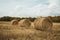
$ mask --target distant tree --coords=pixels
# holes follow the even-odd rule
[[[3,16],[5,17],[2,17],[1,16],[0,21],[11,21],[12,19],[12,18],[8,16]]]

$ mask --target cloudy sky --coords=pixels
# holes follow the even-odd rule
[[[49,15],[53,16],[55,15],[56,17],[56,15],[60,16],[60,0],[0,0],[0,16],[9,16],[22,17],[30,17],[43,16],[51,16]]]

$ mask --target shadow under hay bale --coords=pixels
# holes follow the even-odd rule
[[[18,24],[18,20],[15,19],[11,21],[12,26],[13,25],[17,25]]]
[[[45,31],[51,30],[52,29],[52,25],[53,25],[51,20],[47,18],[37,18],[36,20],[35,18],[34,25],[35,29]]]
[[[20,20],[19,25],[21,27],[26,27],[26,28],[30,27],[31,23],[32,22],[28,19],[22,19],[24,20]]]

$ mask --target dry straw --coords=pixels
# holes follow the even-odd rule
[[[13,25],[17,25],[18,24],[18,20],[15,19],[11,21],[12,26]]]
[[[42,31],[47,30],[51,30],[52,26],[53,25],[51,20],[47,18],[38,18],[36,19],[35,19],[34,23],[34,27],[38,30],[44,30]]]
[[[34,24],[35,23],[31,22],[30,29],[34,29]]]
[[[31,23],[32,22],[28,19],[23,19],[22,21],[21,19],[19,23],[20,27],[27,27],[25,28],[30,27]]]

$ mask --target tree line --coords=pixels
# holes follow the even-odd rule
[[[20,20],[24,19],[28,19],[33,22],[36,18],[35,17],[31,18],[33,17],[21,17],[23,18],[18,17],[14,17],[6,16],[2,16],[4,17],[0,17],[0,21],[12,21],[14,19]],[[56,16],[52,17],[53,16],[48,16],[48,18],[49,18],[54,22],[60,22],[60,16]]]

